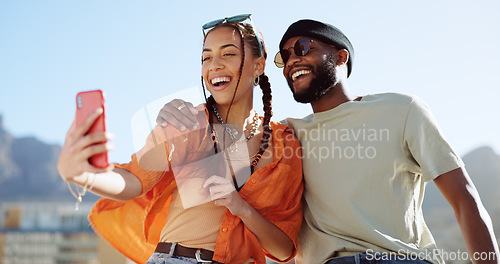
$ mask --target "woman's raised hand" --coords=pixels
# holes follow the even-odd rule
[[[90,164],[88,160],[91,156],[111,150],[111,146],[108,141],[112,138],[111,134],[106,132],[96,133],[86,135],[87,132],[99,116],[103,113],[103,109],[99,108],[86,119],[80,127],[76,127],[76,121],[75,119],[66,135],[65,141],[60,154],[57,167],[62,178],[66,181],[70,180],[83,174],[86,172],[101,173],[111,171],[115,166],[111,164],[106,168],[97,168]]]
[[[184,101],[180,99],[175,99],[164,105],[164,106],[160,111],[156,120],[157,124],[163,127],[171,125],[181,131],[184,131],[188,128],[192,130],[196,129],[200,126],[195,116],[201,111],[204,111],[206,105],[202,104],[195,107],[190,103]]]

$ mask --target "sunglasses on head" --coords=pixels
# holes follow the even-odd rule
[[[307,38],[299,38],[295,43],[293,47],[293,52],[294,52],[296,56],[305,56],[309,51],[311,47],[311,42],[315,42],[314,40]],[[276,55],[274,61],[275,63],[278,68],[283,68],[286,64],[292,53],[288,50],[291,48],[280,50]]]
[[[256,29],[254,24],[251,18],[251,14],[240,14],[242,15],[238,15],[221,19],[219,19],[206,23],[202,26],[203,33],[205,37],[208,32],[211,29],[219,25],[226,23],[234,24],[249,20],[253,33],[256,37],[259,44],[260,52],[262,57],[264,57],[264,49],[257,30]]]
[[[238,15],[230,17],[222,18],[224,19],[219,19],[209,22],[205,23],[202,27],[203,31],[204,29],[204,34],[206,34],[205,30],[207,30],[221,24],[226,23],[236,23],[244,21],[248,19],[252,20],[251,19],[251,14],[241,14],[243,15]]]

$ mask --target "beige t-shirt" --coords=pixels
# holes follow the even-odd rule
[[[308,264],[323,263],[329,258],[359,253],[390,252],[417,257],[436,263],[444,263],[441,257],[437,255],[435,242],[424,221],[421,207],[424,196],[425,182],[432,180],[442,174],[462,166],[463,162],[444,139],[434,119],[425,105],[416,98],[401,94],[388,93],[364,96],[360,101],[348,102],[328,111],[313,114],[301,119],[287,119],[287,123],[294,129],[303,147],[303,165],[305,185],[304,198],[304,221],[299,238],[299,252],[297,258],[298,263]]]
[[[220,206],[216,206],[213,201],[185,209],[180,196],[178,190],[175,190],[172,195],[172,202],[170,203],[168,216],[160,237],[160,242],[175,242],[186,247],[195,248],[200,248],[215,251],[216,242],[222,221],[227,209],[226,207]]]

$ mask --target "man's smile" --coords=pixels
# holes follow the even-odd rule
[[[298,78],[302,76],[303,75],[311,73],[311,70],[300,70],[295,72],[291,75],[292,82],[293,81],[294,83],[297,79]]]

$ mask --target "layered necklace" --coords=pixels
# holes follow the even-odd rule
[[[241,143],[249,141],[255,134],[261,122],[258,116],[257,112],[254,111],[254,115],[252,119],[252,123],[250,125],[252,129],[251,133],[246,137],[241,136],[243,137],[238,138],[238,131],[235,129],[231,129],[228,125],[222,118],[218,112],[216,107],[215,104],[212,107],[217,118],[224,128],[225,132],[227,132],[229,135],[232,142],[230,145],[229,149],[231,153],[238,151],[238,145],[235,143]]]

